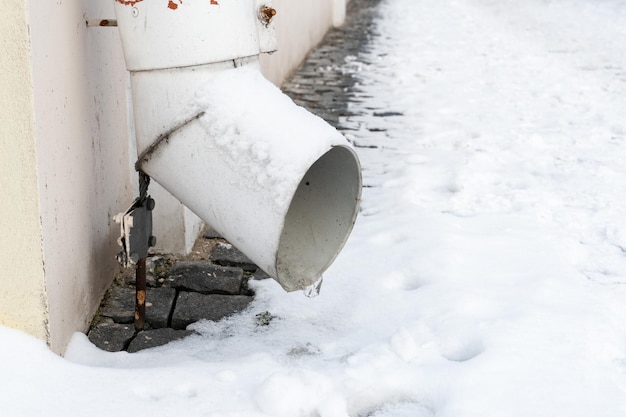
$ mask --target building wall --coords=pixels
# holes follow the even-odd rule
[[[0,314],[0,324],[18,328],[46,341],[55,352],[62,353],[73,332],[86,330],[104,292],[111,282],[118,268],[115,258],[119,228],[112,220],[113,215],[125,210],[137,194],[137,177],[133,167],[135,158],[129,77],[126,72],[117,29],[109,27],[87,27],[85,19],[114,19],[113,0],[77,0],[57,1],[25,0],[0,0],[4,11],[0,18],[0,90],[1,118],[0,186],[4,194],[0,207]],[[274,6],[278,11],[278,36],[280,52],[263,59],[264,73],[277,84],[282,83],[332,24],[335,5],[344,0],[274,0]],[[150,189],[157,202],[154,221],[160,250],[171,252],[188,252],[199,230],[200,221],[155,183]]]
[[[27,21],[27,9],[25,3],[8,0],[1,0],[0,5],[3,11],[0,15],[0,108],[0,189],[3,195],[0,205],[0,300],[0,323],[22,329],[44,340],[48,336],[47,318],[47,300],[44,283],[44,269],[37,183],[36,151],[33,121],[33,91],[30,58],[30,45]]]
[[[34,130],[37,153],[37,166],[46,291],[48,299],[49,344],[54,351],[61,352],[74,331],[85,330],[117,268],[114,258],[117,251],[116,230],[111,217],[126,207],[132,199],[128,158],[127,81],[116,31],[86,27],[85,17],[103,6],[94,1],[45,2],[29,0],[29,16],[34,97]]]
[[[278,11],[276,16],[278,51],[274,53],[261,56],[261,63],[264,75],[276,85],[281,85],[305,58],[309,51],[321,41],[328,30],[333,25],[340,25],[345,15],[346,0],[273,0],[272,5]]]

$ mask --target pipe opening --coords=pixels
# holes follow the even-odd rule
[[[309,169],[301,181],[293,197],[286,216],[277,253],[276,263],[279,283],[288,291],[301,289],[315,282],[330,265],[343,247],[353,227],[357,215],[361,191],[361,176],[359,162],[353,150],[345,146],[335,146],[318,159]]]

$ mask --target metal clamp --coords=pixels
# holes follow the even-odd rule
[[[115,222],[120,224],[120,236],[118,239],[118,243],[122,248],[117,257],[118,262],[124,267],[129,267],[137,264],[139,260],[147,257],[149,248],[156,245],[156,237],[152,235],[152,211],[155,206],[155,201],[147,193],[150,178],[145,174],[140,171],[139,189],[140,187],[140,196],[134,200],[130,207],[124,212],[118,214],[113,218]]]

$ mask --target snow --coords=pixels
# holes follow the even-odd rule
[[[263,76],[257,68],[258,64],[255,60],[251,65],[227,71],[220,71],[209,75],[206,81],[196,93],[190,109],[185,110],[185,114],[203,113],[199,120],[206,134],[205,146],[218,153],[229,169],[240,174],[241,179],[238,185],[246,190],[263,190],[272,194],[272,201],[278,210],[285,210],[307,168],[309,167],[332,146],[347,145],[345,138],[321,119],[298,106]]]
[[[49,352],[43,343],[14,330],[0,327],[0,401],[4,416],[107,416],[114,414],[146,416],[261,417],[430,417],[625,416],[626,408],[626,165],[621,161],[626,153],[626,5],[616,0],[455,0],[389,0],[382,3],[376,36],[368,52],[348,60],[340,70],[355,72],[361,81],[358,107],[370,112],[344,121],[355,128],[349,138],[360,145],[376,145],[380,148],[358,148],[366,182],[361,213],[348,244],[326,275],[320,296],[309,300],[301,293],[286,293],[272,280],[255,282],[256,299],[246,312],[218,323],[202,322],[192,326],[202,334],[137,354],[101,352],[77,333],[63,359]],[[260,326],[255,315],[267,311],[273,319]],[[374,116],[383,111],[400,112],[402,116]]]

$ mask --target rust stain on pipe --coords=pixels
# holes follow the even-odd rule
[[[117,20],[113,19],[96,19],[92,20],[87,20],[85,24],[89,27],[116,27],[117,25]]]
[[[142,2],[144,0],[115,0],[119,3],[123,5],[133,6],[138,3]]]
[[[267,5],[264,5],[260,7],[259,12],[259,18],[267,27],[271,21],[277,13],[276,9],[272,7]]]
[[[120,4],[129,6],[133,6],[145,0],[115,0]],[[179,2],[177,3],[173,0],[168,0],[168,2],[167,7],[175,11],[178,7],[180,3],[181,4],[184,2],[181,0],[176,0]],[[216,0],[210,0],[210,4],[213,5],[219,5],[218,1]]]

